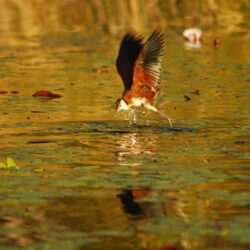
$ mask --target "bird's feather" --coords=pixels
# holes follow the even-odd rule
[[[132,85],[136,88],[140,87],[142,90],[146,86],[151,87],[153,91],[158,92],[159,90],[159,85],[161,70],[161,62],[163,54],[164,44],[164,34],[155,30],[148,39],[144,45],[138,58],[135,63],[133,77],[133,81]]]
[[[141,51],[143,46],[141,37],[137,37],[130,33],[129,33],[124,36],[124,37],[121,43],[119,52],[118,57],[116,61],[116,65],[118,72],[122,79],[124,84],[125,90],[129,90],[130,89],[132,85],[134,68],[135,62],[137,59]]]

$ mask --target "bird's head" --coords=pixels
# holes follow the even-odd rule
[[[124,110],[128,110],[130,107],[129,106],[124,99],[120,98],[118,100],[117,98],[115,105],[116,103],[116,110],[119,111]]]

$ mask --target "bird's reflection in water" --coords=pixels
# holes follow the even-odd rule
[[[151,202],[147,201],[143,202],[138,202],[137,199],[143,198],[149,196],[153,194],[157,194],[157,191],[152,191],[146,188],[144,189],[131,190],[127,189],[123,190],[121,194],[117,195],[120,199],[123,206],[124,211],[126,212],[131,219],[147,219],[154,218],[154,220],[160,219],[158,220],[160,220],[166,216],[163,205],[163,203],[159,202]]]
[[[118,140],[119,149],[117,153],[117,158],[119,162],[119,165],[127,165],[133,167],[135,167],[139,174],[144,172],[144,169],[151,166],[144,167],[143,161],[151,160],[152,161],[154,160],[154,156],[157,150],[157,142],[159,134],[155,133],[144,133],[135,132],[123,134]],[[145,197],[149,196],[153,193],[154,197],[158,195],[158,191],[152,191],[152,187],[145,187],[142,189],[125,189],[117,196],[120,198],[124,211],[128,214],[131,219],[154,218],[158,218],[165,217],[164,209],[163,208],[162,203],[154,202],[141,202],[139,203],[135,200]],[[137,157],[133,157],[131,162],[131,155],[134,156],[139,156]]]
[[[134,155],[139,155],[144,154],[145,156],[148,155],[154,155],[156,151],[156,143],[158,138],[158,134],[145,134],[137,132],[130,132],[132,133],[127,133],[123,134],[117,139],[118,149],[116,152],[116,156],[119,163],[119,165],[128,165],[133,166],[140,165],[142,162],[142,158],[133,159],[133,162],[131,162],[129,156]]]
[[[151,185],[147,185],[138,187],[123,189],[117,196],[121,203],[122,208],[131,224],[136,230],[137,237],[141,245],[142,249],[151,249],[155,242],[158,242],[160,249],[189,249],[190,246],[189,241],[185,235],[180,232],[177,243],[172,245],[168,243],[164,244],[166,235],[171,234],[171,229],[169,225],[169,231],[160,233],[162,234],[146,232],[140,229],[140,226],[149,224],[153,227],[162,224],[167,217],[176,216],[182,219],[183,223],[185,224],[189,223],[188,217],[185,212],[185,204],[178,195],[179,192],[170,194],[165,190],[158,189],[154,188],[154,183]],[[143,181],[143,174],[144,170],[149,170],[150,166],[150,159],[153,164],[157,157],[158,145],[157,143],[159,135],[158,133],[150,133],[146,134],[141,132],[123,133],[117,141],[118,147],[116,155],[120,166],[129,166],[138,172],[136,178],[140,178],[140,172],[142,175],[142,183]],[[154,170],[152,169],[152,175],[154,175]],[[164,226],[168,229],[168,224]],[[157,178],[155,180],[157,183]]]
[[[133,191],[131,190],[123,190],[123,192],[116,197],[119,197],[122,203],[124,211],[127,213],[125,214],[131,215],[131,218],[134,219],[140,219],[144,217],[144,215],[142,209],[138,203],[134,201],[136,200],[135,199],[133,195]]]
[[[189,235],[185,234],[181,232],[175,241],[175,245],[170,242],[166,241],[166,239],[171,233],[171,225],[165,224],[164,219],[172,216],[180,211],[179,206],[179,201],[174,199],[167,201],[161,201],[160,195],[162,196],[163,191],[155,190],[145,187],[146,188],[134,189],[123,189],[117,197],[120,199],[123,209],[134,228],[136,228],[136,236],[139,242],[142,249],[152,249],[157,245],[159,245],[159,249],[164,250],[162,249],[183,250],[190,249],[190,242]],[[140,228],[144,225],[149,225],[153,228],[152,232],[146,230],[146,231]],[[154,232],[154,228],[157,228],[158,225],[164,225],[165,230],[159,231]],[[154,197],[152,202],[150,201],[149,197]],[[157,196],[159,196],[159,200],[157,200]],[[180,212],[183,214],[183,211]]]
[[[185,49],[189,50],[194,49],[198,49],[202,47],[202,45],[200,41],[194,42],[186,41],[184,44]]]

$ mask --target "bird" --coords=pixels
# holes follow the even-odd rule
[[[183,36],[185,40],[184,46],[188,49],[192,49],[201,48],[202,42],[202,30],[201,30],[197,28],[190,28],[183,31]]]
[[[161,60],[162,62],[165,38],[164,34],[160,31],[154,30],[145,43],[143,41],[143,37],[130,32],[124,36],[121,42],[116,64],[117,70],[124,84],[124,90],[122,94],[122,97],[116,100],[116,111],[126,110],[130,110],[131,107],[139,107],[141,106],[157,113],[168,120],[170,127],[173,127],[171,120],[169,117],[159,111],[155,106],[156,100],[160,90]]]
[[[190,28],[183,31],[183,36],[185,39],[185,40],[193,43],[197,43],[201,41],[202,41],[202,30],[201,30],[197,28]]]

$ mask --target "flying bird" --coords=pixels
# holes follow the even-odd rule
[[[125,35],[121,43],[118,56],[116,63],[117,70],[124,84],[124,91],[121,98],[116,101],[116,107],[117,111],[124,110],[128,110],[132,107],[137,107],[141,106],[149,110],[156,112],[168,120],[170,127],[172,127],[171,119],[167,116],[158,111],[158,110],[155,106],[156,100],[160,90],[159,81],[160,83],[161,65],[164,47],[164,33],[155,30],[144,44],[142,36],[136,36],[131,33]]]

